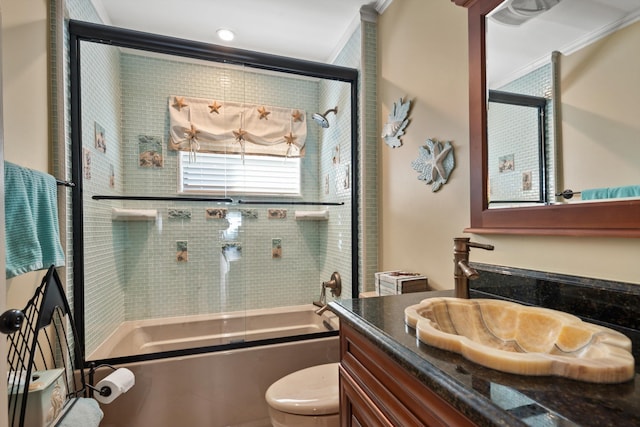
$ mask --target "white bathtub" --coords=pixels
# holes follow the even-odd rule
[[[101,406],[105,416],[100,427],[175,427],[180,426],[201,427],[231,426],[242,427],[269,427],[268,409],[263,397],[267,388],[278,379],[294,371],[315,365],[339,361],[339,338],[335,336],[221,351],[118,365],[132,370],[137,378],[135,386],[110,404]],[[255,310],[243,324],[254,326],[246,332],[237,332],[246,338],[280,336],[288,331],[297,334],[326,329],[325,323],[337,327],[337,318],[327,310],[322,317],[315,314],[316,307],[310,305],[280,310]],[[148,349],[173,349],[186,343],[210,343],[214,340],[240,339],[238,334],[223,331],[197,336],[192,332],[201,327],[210,332],[209,327],[203,326],[200,319],[185,329],[172,321],[163,327],[128,326],[121,336],[126,338],[127,344]],[[164,334],[163,329],[182,331],[186,336],[170,338]],[[235,322],[236,316],[222,315],[216,323]],[[109,374],[110,370],[102,369],[96,373],[95,382]],[[113,353],[119,352],[117,343],[111,343]],[[95,359],[103,357],[97,351],[91,355]],[[285,320],[295,320],[295,324],[284,324]]]
[[[337,317],[327,310],[321,317],[314,312],[319,308],[309,304],[268,309],[261,309],[206,315],[188,316],[124,322],[112,333],[110,337],[88,356],[87,360],[102,360],[125,356],[131,356],[168,351],[210,346],[324,332],[338,328]]]

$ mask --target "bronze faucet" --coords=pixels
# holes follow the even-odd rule
[[[469,265],[469,253],[471,247],[479,248],[487,250],[495,250],[493,245],[471,242],[469,238],[454,238],[454,270],[455,292],[455,297],[469,299],[469,280],[477,279],[479,275],[475,269]]]

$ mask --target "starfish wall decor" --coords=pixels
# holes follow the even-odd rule
[[[419,157],[412,162],[413,169],[419,172],[418,179],[423,181],[427,184],[432,184],[432,191],[436,192],[446,183],[455,165],[454,151],[451,142],[447,141],[443,144],[442,142],[432,139],[428,139],[425,146],[419,146]]]

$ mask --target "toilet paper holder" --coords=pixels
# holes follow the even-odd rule
[[[93,385],[95,378],[95,373],[98,369],[103,368],[108,368],[115,372],[116,368],[113,365],[103,364],[96,366],[92,363],[89,370],[89,382],[87,386],[90,390],[90,397],[94,397],[92,393],[96,392],[102,396],[107,397],[111,395],[112,391],[110,387],[103,387],[99,389]]]
[[[119,397],[122,394],[127,392],[135,383],[135,376],[131,371],[125,368],[117,368],[107,364],[103,364],[96,366],[92,364],[89,370],[89,383],[88,385],[90,397],[93,397],[101,403],[108,404]],[[95,372],[102,367],[111,369],[113,372],[103,378],[94,386]],[[95,392],[100,396],[93,396]]]

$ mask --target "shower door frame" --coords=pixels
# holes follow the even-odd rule
[[[124,48],[128,48],[213,62],[239,65],[260,70],[272,71],[350,83],[351,123],[351,157],[350,180],[352,184],[351,197],[351,258],[352,295],[356,299],[359,291],[358,214],[359,163],[358,142],[358,79],[359,73],[357,69],[233,48],[81,21],[69,20],[71,143],[72,180],[76,184],[72,191],[73,277],[74,317],[84,360],[85,339],[84,245],[83,218],[82,132],[81,119],[81,42],[90,42]],[[208,348],[198,348],[116,358],[98,362],[125,363],[216,351],[304,339],[300,336],[289,338],[279,338],[257,343],[250,342],[224,345]],[[312,335],[318,337],[337,335],[336,330]],[[88,366],[96,362],[81,360],[82,365]]]

